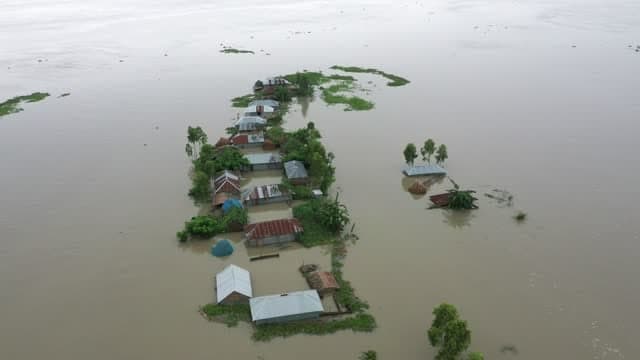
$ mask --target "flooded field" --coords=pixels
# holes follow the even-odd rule
[[[491,359],[637,359],[640,355],[636,326],[638,322],[640,234],[640,162],[636,161],[640,112],[640,3],[631,0],[419,1],[238,1],[171,0],[158,3],[148,0],[1,1],[0,5],[0,101],[40,91],[52,94],[41,102],[23,105],[24,111],[0,119],[0,359],[148,359],[356,359],[361,351],[376,349],[381,359],[430,359],[435,354],[426,337],[433,307],[444,301],[455,304],[473,331],[471,348]],[[359,295],[368,301],[379,326],[372,334],[342,332],[327,336],[299,336],[262,343],[251,342],[249,325],[231,328],[203,320],[197,307],[214,299],[213,275],[231,262],[251,269],[256,295],[306,288],[297,266],[313,262],[329,267],[327,249],[280,248],[281,258],[250,262],[237,233],[197,244],[180,245],[174,235],[198,210],[187,197],[189,161],[184,152],[187,125],[204,127],[213,143],[236,116],[229,99],[249,92],[256,79],[305,69],[327,71],[334,64],[374,67],[410,79],[410,85],[391,89],[379,75],[355,74],[374,110],[345,112],[318,99],[293,106],[284,126],[295,129],[312,120],[321,131],[326,147],[336,154],[337,179],[334,189],[350,210],[360,240],[350,248],[344,271]],[[430,136],[450,148],[446,169],[461,186],[478,190],[480,209],[468,214],[428,209],[428,196],[414,197],[405,191],[402,151],[407,142],[421,143]],[[219,238],[231,238],[237,251],[225,261],[210,256],[210,245]],[[252,222],[290,215],[286,204],[251,210]],[[515,194],[512,207],[501,205],[483,195],[497,187]],[[266,172],[246,180],[247,187],[280,181],[279,172]],[[221,54],[223,46],[255,51],[251,54]],[[512,218],[519,209],[529,214],[524,224]],[[450,188],[445,180],[433,186],[429,193]],[[518,353],[500,351],[505,346],[514,346]]]

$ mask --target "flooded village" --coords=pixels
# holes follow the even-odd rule
[[[640,167],[634,158],[637,141],[640,3],[629,0],[492,1],[472,0],[401,1],[355,0],[336,2],[166,0],[72,0],[56,3],[28,0],[0,3],[0,359],[292,359],[575,359],[618,360],[639,358],[640,348],[634,337],[640,291],[637,283],[640,230],[638,226]]]

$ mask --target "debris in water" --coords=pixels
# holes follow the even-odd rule
[[[500,350],[500,352],[504,354],[509,353],[516,355],[518,354],[518,351],[515,345],[511,345],[509,344],[507,345],[503,345]]]
[[[494,189],[489,192],[490,193],[485,193],[484,195],[489,198],[495,200],[498,204],[499,205],[504,205],[509,207],[513,205],[513,201],[514,197],[511,193],[505,190],[499,189]]]
[[[70,95],[70,93],[64,93],[60,95],[59,94],[58,98],[66,97]]]

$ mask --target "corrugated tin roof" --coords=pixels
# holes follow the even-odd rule
[[[270,185],[258,186],[253,189],[244,195],[246,200],[259,199],[268,199],[281,196],[285,193],[280,185],[281,184],[272,184]]]
[[[234,292],[244,295],[250,298],[252,297],[252,289],[250,275],[249,271],[232,264],[231,264],[216,275],[216,282],[217,302],[219,303]]]
[[[333,274],[329,272],[323,271],[318,271],[309,275],[308,280],[310,285],[315,289],[321,290],[324,289],[338,289],[339,286]]]
[[[216,182],[221,180],[225,178],[229,178],[236,181],[239,181],[239,177],[235,174],[232,172],[228,170],[225,170],[218,174],[218,175],[215,179]]]
[[[249,106],[259,106],[257,105],[269,106],[273,108],[275,108],[279,107],[279,103],[277,101],[268,99],[262,99],[260,100],[255,100],[249,103]]]
[[[254,153],[252,154],[247,154],[245,155],[248,160],[250,164],[254,165],[258,164],[281,163],[281,157],[279,153]]]
[[[265,125],[267,121],[263,118],[259,116],[244,116],[240,118],[235,122],[236,126],[240,124],[251,124],[249,123],[256,124]]]
[[[414,176],[437,175],[446,175],[446,170],[439,166],[440,165],[433,164],[429,165],[422,165],[407,167],[403,170],[403,173],[408,176]]]
[[[226,170],[214,180],[214,187],[215,193],[225,192],[234,193],[240,193],[240,184],[238,176]]]
[[[324,311],[318,292],[315,290],[306,290],[277,295],[272,295],[250,298],[250,304],[252,319],[254,321],[262,320],[294,315],[318,312]]]
[[[297,160],[292,160],[285,163],[284,165],[287,178],[292,179],[307,178],[308,176],[306,169],[303,163]]]
[[[255,223],[245,226],[245,238],[250,239],[260,239],[268,237],[300,233],[303,231],[303,227],[297,219],[279,219],[275,220]]]

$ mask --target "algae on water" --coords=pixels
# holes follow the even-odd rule
[[[402,86],[411,82],[409,80],[393,74],[387,73],[383,71],[373,68],[363,68],[355,66],[344,66],[334,65],[330,69],[345,71],[343,72],[362,73],[367,73],[379,75],[384,77],[390,80],[387,84],[389,86]]]
[[[23,111],[24,109],[19,106],[23,103],[31,103],[40,101],[51,95],[48,93],[35,92],[29,95],[18,96],[8,100],[0,104],[0,116],[3,116]]]

